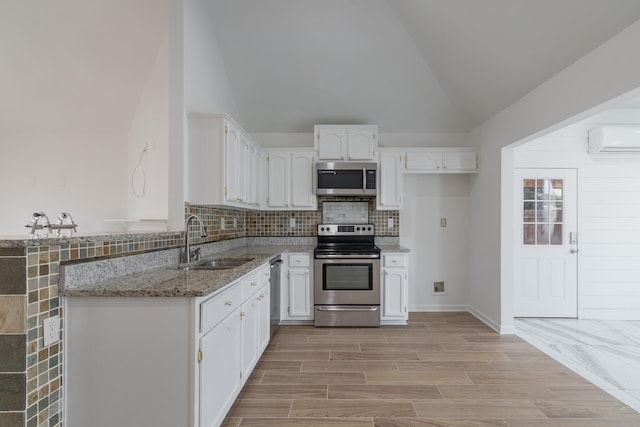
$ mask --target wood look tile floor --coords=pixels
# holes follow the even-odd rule
[[[474,426],[537,427],[575,426],[596,427],[640,426],[640,414],[619,401],[516,336],[500,336],[469,313],[411,313],[408,326],[372,328],[315,328],[311,326],[282,326],[278,331],[225,419],[224,426],[415,427],[435,426],[448,427]]]

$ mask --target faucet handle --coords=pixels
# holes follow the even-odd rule
[[[194,260],[199,261],[201,256],[201,248],[196,248],[196,249],[192,251],[191,250],[190,257],[196,259]]]

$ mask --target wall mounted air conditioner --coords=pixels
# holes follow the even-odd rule
[[[588,153],[626,153],[633,152],[640,153],[640,126],[607,125],[605,126],[599,126],[589,129],[588,142]]]

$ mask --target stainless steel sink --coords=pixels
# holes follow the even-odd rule
[[[253,260],[253,258],[224,258],[220,259],[217,259],[205,261],[198,263],[197,266],[202,267],[218,268],[223,269],[234,268],[242,265]]]
[[[254,260],[254,258],[222,258],[211,260],[203,261],[195,265],[187,266],[179,266],[173,268],[185,271],[198,270],[227,270],[235,268]]]

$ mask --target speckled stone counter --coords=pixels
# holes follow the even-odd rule
[[[251,245],[214,253],[203,257],[203,260],[218,258],[253,258],[253,260],[235,268],[224,270],[186,270],[176,269],[177,263],[171,263],[130,274],[104,279],[91,279],[91,274],[83,273],[86,282],[76,281],[69,287],[69,281],[65,279],[64,268],[61,283],[61,295],[68,297],[81,297],[85,296],[102,297],[199,297],[217,292],[249,272],[257,268],[275,256],[285,252],[308,252],[313,250],[313,245],[265,245],[259,246]]]
[[[382,244],[378,243],[377,245],[383,253],[386,252],[411,252],[411,250],[398,244]]]

